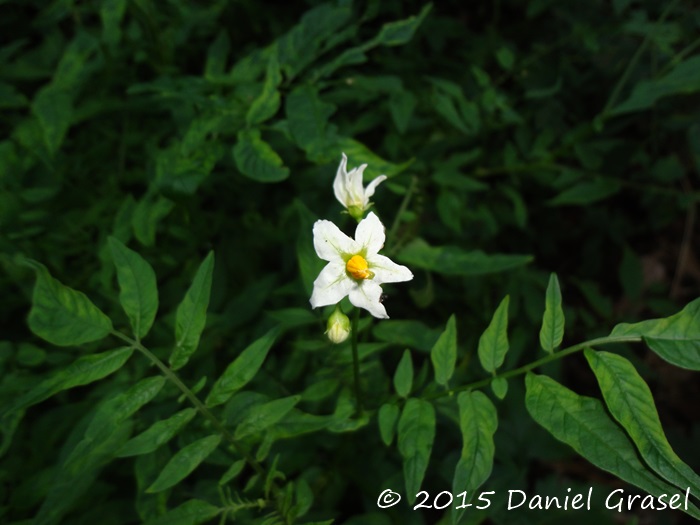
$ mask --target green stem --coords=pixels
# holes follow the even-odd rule
[[[526,373],[538,367],[580,351],[587,347],[616,343],[637,342],[642,342],[641,336],[609,336],[595,339],[574,345],[558,352],[554,353],[516,369],[512,370],[462,386],[454,388],[444,392],[440,392],[424,397],[424,399],[434,399],[454,394],[458,392],[481,388],[489,385],[495,378],[502,378],[506,379]]]
[[[363,407],[361,393],[359,364],[358,341],[358,335],[360,308],[355,308],[355,312],[353,316],[351,331],[351,341],[353,360],[354,387],[356,402],[356,413],[358,418],[363,415]]]
[[[204,417],[209,420],[215,429],[228,441],[233,445],[236,450],[250,465],[260,476],[265,477],[266,472],[262,465],[245,450],[242,447],[234,437],[223,425],[219,420],[179,378],[168,366],[138,341],[134,340],[122,333],[117,331],[112,331],[112,335],[128,343],[129,345],[138,350],[160,369],[164,376],[178,388]],[[273,486],[274,492],[276,492],[276,487]]]
[[[615,104],[632,71],[651,41],[651,33],[648,33],[631,59],[622,75],[618,81],[605,106],[600,116],[604,119]],[[678,0],[675,1],[668,4],[656,23],[662,23],[678,2]]]

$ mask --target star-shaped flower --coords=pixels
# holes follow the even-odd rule
[[[384,305],[380,301],[382,291],[380,284],[385,283],[409,281],[413,278],[412,272],[406,267],[395,263],[387,257],[378,254],[385,241],[385,228],[377,216],[371,211],[357,226],[354,239],[347,236],[332,222],[325,220],[316,221],[313,228],[315,249],[318,256],[328,262],[315,281],[312,295],[310,301],[313,308],[339,303],[346,295],[354,306],[368,310],[376,318],[388,318]]]
[[[377,186],[382,182],[387,179],[387,175],[381,175],[377,177],[364,188],[363,185],[363,173],[368,164],[364,164],[348,172],[347,169],[347,156],[342,152],[342,157],[333,185],[334,194],[339,202],[347,209],[349,214],[359,221],[362,217],[364,213],[371,205],[369,201],[370,197],[374,194]]]

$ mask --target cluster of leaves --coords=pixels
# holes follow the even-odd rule
[[[207,522],[352,524],[512,522],[501,501],[485,509],[412,510],[418,491],[463,493],[470,502],[482,487],[502,497],[509,488],[554,494],[559,486],[600,486],[603,494],[619,479],[655,496],[687,490],[700,495],[697,450],[687,436],[700,431],[692,410],[666,436],[650,390],[668,388],[659,370],[700,370],[699,291],[691,251],[696,201],[692,174],[700,172],[700,57],[696,53],[700,11],[692,2],[510,0],[506,2],[296,2],[271,13],[260,2],[107,0],[101,3],[10,1],[2,5],[0,63],[0,250],[3,332],[0,342],[1,522],[8,523],[198,524]],[[388,290],[387,305],[392,321],[361,320],[359,351],[365,413],[357,414],[349,342],[334,348],[323,336],[324,317],[307,307],[313,281],[322,265],[312,249],[311,226],[316,218],[338,216],[330,185],[342,151],[353,166],[368,162],[367,179],[387,173],[374,208],[389,226],[386,252],[417,274],[411,285]],[[405,501],[390,509],[377,509],[377,496],[388,487],[403,494]],[[676,390],[682,403],[698,395],[697,382],[682,375]],[[601,344],[643,342],[661,359],[641,361],[643,345],[596,350]],[[614,512],[593,509],[583,521],[615,522]],[[641,315],[655,320],[609,326]],[[700,519],[696,498],[686,512]]]

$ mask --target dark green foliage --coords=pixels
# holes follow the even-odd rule
[[[700,518],[698,381],[700,362],[700,290],[696,258],[700,160],[700,7],[690,0],[592,1],[516,0],[460,2],[310,0],[303,2],[104,0],[6,0],[0,6],[0,333],[0,524],[179,524],[332,525],[582,522],[680,523],[689,516]],[[314,250],[312,228],[316,219],[329,219],[350,235],[357,226],[333,197],[332,183],[343,152],[351,169],[366,163],[364,183],[387,174],[371,201],[388,235],[382,254],[412,269],[413,281],[382,286],[389,321],[362,315],[355,329],[358,360],[354,359],[352,338],[335,346],[323,335],[332,307],[312,310],[308,299],[323,264]],[[566,486],[592,486],[602,494],[621,481],[655,496],[692,489],[687,511],[576,512],[505,510],[503,495],[515,488],[544,495]],[[490,489],[498,494],[487,509],[456,508]],[[402,494],[400,504],[382,510],[376,500],[386,488]],[[432,508],[412,509],[423,489]],[[454,503],[438,510],[442,491],[452,492]],[[354,316],[346,298],[341,309]]]

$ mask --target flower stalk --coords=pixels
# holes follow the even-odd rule
[[[356,307],[353,317],[351,332],[352,336],[351,341],[353,361],[353,367],[354,387],[356,402],[356,414],[359,419],[363,414],[363,407],[360,380],[359,362],[358,341],[358,333],[360,309]]]

